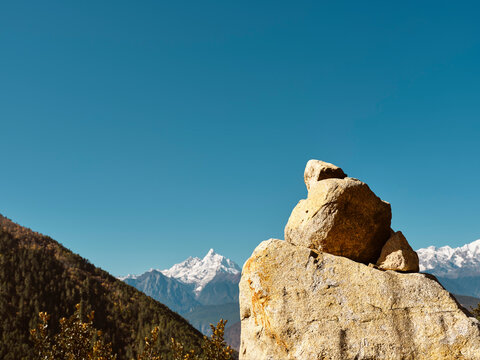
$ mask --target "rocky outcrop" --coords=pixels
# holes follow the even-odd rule
[[[418,257],[401,232],[394,233],[390,228],[391,213],[390,205],[376,196],[367,185],[358,180],[344,176],[334,165],[317,161],[310,161],[305,172],[305,181],[309,190],[307,200],[301,200],[292,212],[285,230],[286,241],[273,239],[260,243],[244,266],[240,283],[240,301],[241,335],[240,360],[309,359],[327,360],[370,359],[381,360],[480,359],[480,323],[463,309],[432,275],[418,273]]]
[[[376,263],[380,269],[387,270],[393,270],[407,272],[419,272],[419,259],[417,254],[408,243],[402,232],[398,231],[392,235],[383,247],[379,258]]]
[[[285,240],[293,244],[303,246],[341,256],[365,263],[375,263],[383,246],[390,236],[391,211],[390,204],[383,201],[374,194],[366,184],[356,179],[350,178],[339,179],[335,178],[329,178],[317,182],[309,189],[307,199],[300,201],[292,212],[285,229]]]
[[[480,335],[479,322],[465,313],[455,300],[431,275],[416,273],[409,274],[390,271],[382,271],[348,259],[290,244],[281,240],[268,240],[259,245],[244,266],[240,287],[240,312],[242,324],[240,359],[248,360],[277,359],[317,359],[340,360],[356,359],[421,360],[444,359],[480,359]]]

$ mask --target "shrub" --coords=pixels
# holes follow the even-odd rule
[[[30,330],[30,335],[35,347],[35,351],[38,360],[117,360],[117,355],[113,353],[111,343],[106,342],[101,331],[97,331],[93,326],[94,314],[93,310],[87,317],[87,321],[83,321],[81,315],[81,307],[79,303],[72,317],[60,319],[60,331],[52,337],[47,332],[50,316],[45,312],[39,312],[39,323],[35,329]],[[234,350],[224,341],[224,331],[227,321],[222,319],[215,326],[211,324],[212,334],[210,338],[204,337],[202,346],[203,354],[196,354],[194,350],[186,350],[183,344],[172,338],[170,348],[174,360],[233,360]],[[162,355],[158,349],[159,326],[151,331],[150,336],[145,338],[143,351],[138,355],[136,360],[162,360]]]
[[[46,312],[39,312],[40,322],[36,329],[32,329],[30,333],[35,346],[35,351],[39,359],[44,360],[115,360],[117,356],[112,353],[111,343],[106,343],[104,339],[101,331],[97,331],[93,326],[94,312],[92,311],[87,317],[87,321],[82,321],[80,314],[80,305],[78,304],[74,313],[70,318],[64,318],[60,319],[60,332],[51,338],[49,336],[47,332],[49,316]]]

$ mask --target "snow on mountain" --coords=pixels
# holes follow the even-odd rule
[[[235,275],[240,274],[241,270],[239,266],[231,260],[219,254],[216,254],[211,248],[203,259],[196,257],[190,257],[184,261],[171,267],[170,269],[162,270],[161,271],[165,276],[176,279],[186,284],[194,284],[195,288],[194,290],[196,294],[200,293],[208,283],[212,281],[217,276],[222,273]]]
[[[121,276],[116,278],[122,281],[128,280],[130,279],[134,280],[138,278],[138,275],[130,274],[126,275],[128,276]]]
[[[238,302],[238,285],[242,271],[239,266],[231,260],[219,254],[210,249],[204,258],[190,257],[184,261],[165,270],[158,270],[152,269],[140,275],[128,275],[119,279],[134,287],[168,306],[173,310],[183,314],[187,313],[200,306],[219,305]]]
[[[420,271],[431,273],[439,277],[450,279],[455,279],[459,278],[480,276],[480,239],[468,244],[454,249],[449,246],[437,247],[432,246],[417,250],[420,262]]]

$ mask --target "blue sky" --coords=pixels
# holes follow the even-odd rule
[[[190,256],[203,256],[211,247],[242,265],[260,241],[273,237],[283,238],[283,228],[296,202],[306,196],[302,173],[307,159],[318,158],[341,166],[348,175],[366,181],[378,196],[392,204],[394,229],[402,230],[414,248],[445,245],[458,246],[480,238],[479,207],[480,63],[479,6],[472,2],[413,2],[249,1],[237,2],[215,1],[20,1],[0,3],[0,149],[1,155],[0,212],[18,222],[46,234],[115,275],[142,272],[150,268],[165,268]]]

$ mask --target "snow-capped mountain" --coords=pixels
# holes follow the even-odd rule
[[[438,248],[431,246],[427,248],[417,250],[420,262],[420,270],[422,271],[431,273],[438,276],[449,278],[455,278],[469,276],[480,276],[480,239],[469,244],[456,248],[451,248],[450,246],[446,246]]]
[[[432,246],[417,250],[420,263],[420,271],[430,273],[436,276],[445,288],[452,293],[480,297],[480,239],[468,244],[453,249],[449,246],[437,247]]]
[[[211,248],[203,259],[196,257],[190,257],[181,263],[174,265],[169,269],[161,271],[165,276],[176,279],[185,284],[194,284],[195,288],[194,290],[197,295],[205,288],[205,286],[220,274],[232,275],[232,278],[236,278],[240,274],[241,270],[239,266],[231,260],[226,258],[220,254],[216,254]]]
[[[167,277],[157,270],[151,270],[139,276],[132,275],[122,278],[122,281],[133,286],[144,293],[157,300],[176,312],[183,313],[189,312],[199,306],[200,304],[195,298],[192,285],[183,284],[175,279]]]
[[[184,314],[189,312],[202,305],[218,305],[238,302],[238,285],[242,271],[239,266],[231,260],[219,254],[210,249],[203,259],[196,257],[190,257],[181,263],[173,265],[170,269],[158,270],[153,269],[141,275],[130,275],[119,278],[125,282],[168,306],[175,311]]]

